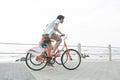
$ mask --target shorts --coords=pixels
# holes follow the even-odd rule
[[[53,39],[57,41],[61,38],[60,37],[58,34],[53,33],[51,37],[51,39]]]
[[[40,45],[42,48],[46,48],[47,47],[47,43],[43,42],[41,42]]]
[[[42,47],[43,48],[47,47],[47,44],[51,44],[51,42],[49,36],[48,38],[49,34],[43,34],[42,37],[40,44]]]

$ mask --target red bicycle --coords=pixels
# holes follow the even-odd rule
[[[73,49],[68,49],[65,39],[66,41],[67,37],[68,36],[64,36],[63,41],[63,46],[62,48],[57,50],[56,53],[56,54],[59,53],[62,55],[59,57],[51,57],[51,54],[49,49],[48,48],[44,48],[44,49],[40,47],[36,47],[41,51],[38,51],[33,48],[31,48],[31,49],[27,51],[26,59],[25,61],[27,66],[32,70],[37,71],[42,69],[45,68],[48,63],[54,64],[55,62],[60,65],[63,65],[66,69],[70,70],[74,70],[74,69],[78,68],[81,62],[81,56],[79,52],[77,50]],[[37,58],[39,57],[37,56],[41,54],[44,53],[44,56],[43,56],[38,59]]]

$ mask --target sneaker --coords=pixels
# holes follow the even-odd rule
[[[52,63],[48,62],[47,65],[47,66],[54,67]]]

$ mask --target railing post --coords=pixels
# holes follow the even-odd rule
[[[109,51],[109,61],[112,61],[112,54],[111,50],[111,46],[110,43],[108,47]]]
[[[81,45],[82,44],[78,43],[78,52],[81,53]]]

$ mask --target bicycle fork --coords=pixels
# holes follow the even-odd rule
[[[72,60],[72,58],[68,49],[67,46],[66,42],[64,42],[64,45],[66,49],[67,54],[70,60]]]

